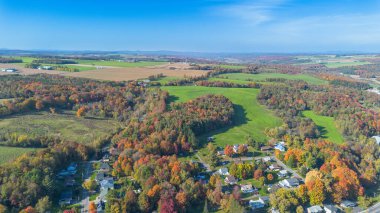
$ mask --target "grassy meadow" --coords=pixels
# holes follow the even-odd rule
[[[73,141],[83,143],[90,143],[96,139],[105,137],[112,133],[119,126],[118,122],[112,120],[97,118],[77,118],[72,111],[66,111],[60,114],[52,114],[45,112],[41,112],[24,115],[20,115],[4,118],[6,119],[0,119],[0,134],[10,133],[14,133],[30,135],[31,137],[44,136],[46,135],[51,136],[56,136],[68,141]]]
[[[335,122],[333,117],[323,116],[315,114],[313,111],[309,110],[303,112],[303,115],[313,120],[315,124],[319,127],[322,134],[320,135],[324,138],[332,142],[340,144],[344,142],[344,139],[342,135],[336,127]]]
[[[34,148],[22,148],[12,147],[0,146],[0,164],[3,164],[11,161],[15,159],[25,153],[37,150]]]
[[[228,144],[240,144],[245,143],[245,140],[248,135],[252,135],[256,140],[264,141],[268,140],[263,131],[267,128],[272,128],[281,125],[282,123],[281,119],[277,117],[263,106],[258,103],[256,98],[259,92],[259,89],[244,88],[223,88],[209,87],[187,86],[182,86],[180,87],[162,87],[162,89],[168,91],[171,96],[171,101],[178,102],[184,102],[208,94],[220,94],[225,96],[233,102],[236,114],[234,117],[234,126],[210,132],[202,137],[203,141],[205,137],[214,136],[218,146],[224,146]]]
[[[227,81],[235,83],[247,83],[250,81],[260,82],[264,82],[269,78],[281,78],[291,80],[303,80],[309,83],[310,84],[314,84],[318,85],[327,84],[327,81],[318,78],[310,75],[304,74],[299,74],[295,75],[276,73],[261,73],[257,74],[239,73],[231,73],[227,74],[223,74],[210,79],[214,81],[219,80]]]

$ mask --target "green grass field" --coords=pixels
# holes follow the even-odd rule
[[[264,141],[268,140],[263,131],[267,128],[272,128],[281,125],[282,123],[281,119],[277,117],[263,106],[258,103],[256,98],[259,92],[259,89],[244,88],[223,88],[209,87],[187,86],[181,87],[162,87],[162,89],[169,92],[173,101],[178,102],[183,102],[208,94],[220,94],[225,96],[231,100],[234,104],[236,115],[234,118],[235,125],[232,127],[228,127],[209,133],[199,138],[203,141],[205,137],[214,136],[218,146],[224,146],[228,144],[240,144],[245,143],[246,136],[251,135],[257,140]]]
[[[322,137],[332,142],[340,144],[344,142],[344,139],[342,135],[336,127],[335,122],[333,117],[323,116],[315,114],[313,111],[309,110],[303,112],[303,115],[313,120],[315,124],[319,127],[322,134]]]
[[[11,161],[25,153],[32,151],[33,151],[37,150],[33,148],[20,148],[12,147],[0,146],[0,164],[3,164]]]
[[[147,61],[139,62],[128,62],[110,61],[105,61],[87,60],[76,60],[78,64],[83,64],[97,66],[102,66],[121,67],[125,68],[132,67],[145,67],[150,66],[161,65],[166,63],[168,62],[151,62]]]
[[[360,61],[357,61],[353,62],[333,62],[321,63],[323,64],[329,68],[337,68],[347,66],[357,66],[362,65],[371,64],[370,62]]]
[[[263,82],[267,80],[265,79],[272,78],[282,78],[292,80],[303,80],[311,84],[321,85],[322,84],[327,84],[327,81],[320,79],[310,75],[305,74],[289,75],[291,74],[270,73],[249,74],[247,73],[232,73],[228,74],[224,74],[220,75],[215,78],[212,78],[212,80],[224,79],[224,81],[229,81],[235,83],[243,83],[243,82],[247,83],[248,81],[249,80],[259,82]]]
[[[68,141],[74,141],[82,143],[90,143],[96,139],[105,137],[113,133],[118,126],[118,122],[112,120],[96,118],[77,118],[72,112],[66,111],[61,114],[52,114],[45,112],[41,112],[25,115],[21,115],[9,117],[0,120],[0,134],[11,133],[25,134],[31,137],[44,136],[46,135],[51,136],[56,136]]]

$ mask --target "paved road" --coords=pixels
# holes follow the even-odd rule
[[[289,172],[293,174],[294,177],[301,179],[304,181],[306,180],[300,175],[292,169],[290,168],[281,161],[275,157],[273,158],[276,160],[277,164],[278,164]]]
[[[376,203],[376,204],[366,210],[365,210],[359,213],[380,213],[380,203]]]
[[[88,207],[90,202],[90,198],[89,193],[87,190],[83,189],[82,194],[82,198],[81,203],[82,207],[81,212],[83,213],[87,213],[88,211]],[[83,179],[86,180],[90,178],[92,172],[93,166],[94,161],[87,161],[89,162],[84,162],[84,168]]]
[[[211,166],[203,161],[199,155],[198,154],[197,152],[196,156],[199,160],[202,165],[207,169],[207,172],[211,172],[212,170],[211,171]]]

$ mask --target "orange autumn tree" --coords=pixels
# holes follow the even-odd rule
[[[97,209],[95,203],[94,202],[90,202],[89,206],[88,209],[89,207],[89,212],[92,213],[97,213]]]
[[[322,173],[316,170],[311,170],[313,171],[308,172],[305,179],[305,184],[307,188],[311,206],[312,205],[316,205],[324,203],[323,202],[326,198],[326,189],[324,185],[324,183],[322,179],[323,177]]]
[[[339,167],[334,170],[333,170],[331,174],[334,179],[333,190],[333,196],[334,202],[341,202],[343,198],[344,199],[354,199],[364,194],[364,189],[360,184],[359,179],[356,173],[352,170],[346,167]]]
[[[234,152],[232,147],[233,146],[227,145],[224,150],[224,154],[230,157],[234,154]]]

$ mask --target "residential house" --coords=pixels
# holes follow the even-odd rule
[[[326,213],[337,213],[339,211],[338,208],[333,205],[324,205],[324,209]]]
[[[219,174],[222,175],[226,176],[230,174],[229,173],[228,168],[220,168],[218,171]]]
[[[269,193],[274,193],[279,189],[281,188],[278,184],[272,185],[273,184],[269,184],[267,189]]]
[[[109,178],[106,178],[100,182],[101,190],[110,189],[114,189],[114,181],[112,177],[107,177]]]
[[[283,168],[277,164],[273,164],[269,166],[269,169],[273,171],[279,171]]]
[[[225,154],[224,150],[219,150],[221,151],[217,151],[217,155],[220,156],[224,156]]]
[[[285,145],[281,143],[277,143],[279,144],[275,145],[274,149],[278,150],[282,152],[286,151]]]
[[[347,200],[345,200],[341,202],[340,206],[344,208],[351,208],[356,206],[357,204],[355,202]]]
[[[256,209],[264,208],[265,207],[265,203],[264,203],[259,200],[250,200],[249,203],[249,205],[253,210]]]
[[[287,177],[288,173],[288,171],[286,170],[282,170],[278,172],[278,176],[281,178],[283,178]]]
[[[261,151],[269,151],[273,149],[273,147],[271,146],[263,146],[259,149],[261,149]]]
[[[262,196],[262,197],[260,196],[258,200],[251,200],[249,201],[249,205],[252,209],[256,209],[263,208],[269,203],[269,197],[267,196]]]
[[[228,175],[225,179],[225,183],[232,185],[235,185],[238,181],[234,176]]]
[[[324,211],[321,206],[317,205],[313,206],[312,206],[308,208],[307,209],[307,213],[323,213]]]
[[[95,181],[99,183],[100,182],[104,180],[105,179],[105,175],[104,172],[98,172],[95,177]]]
[[[234,146],[233,144],[233,152],[236,153],[238,152],[239,145],[235,144]]]
[[[109,162],[110,162],[110,158],[108,154],[105,154],[102,158],[102,162],[106,163]]]
[[[273,159],[269,156],[264,157],[262,158],[263,162],[271,162],[272,160]]]
[[[269,197],[270,196],[260,196],[259,199],[259,201],[265,203],[263,204],[268,205],[270,200]]]
[[[101,163],[99,170],[100,171],[106,173],[108,173],[109,172],[111,168],[109,164],[105,163]]]
[[[106,197],[106,196],[108,193],[108,189],[101,189],[100,192],[99,196],[96,198],[96,202],[95,203],[103,202],[107,202]]]
[[[290,188],[299,186],[299,182],[298,179],[294,178],[288,178],[290,179],[286,179],[279,182],[280,186]]]
[[[61,205],[68,205],[72,204],[73,200],[72,196],[73,194],[74,193],[70,190],[71,191],[66,191],[62,193],[61,193],[59,201],[60,206]]]
[[[376,142],[379,146],[380,144],[380,135],[376,135],[378,136],[374,136],[371,138],[375,139]]]
[[[242,193],[252,193],[258,190],[255,188],[253,188],[252,184],[247,184],[245,185],[241,185],[241,189]]]

